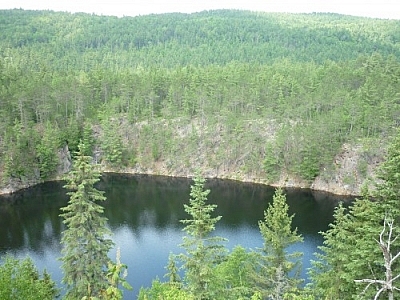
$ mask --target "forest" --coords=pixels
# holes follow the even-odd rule
[[[400,77],[400,22],[396,20],[383,20],[328,14],[275,14],[225,10],[186,14],[172,14],[117,18],[113,17],[45,11],[0,10],[0,75],[1,84],[0,149],[1,183],[5,187],[31,184],[57,176],[60,172],[60,149],[67,147],[74,154],[80,139],[85,140],[96,159],[109,169],[162,170],[167,174],[193,174],[194,169],[200,167],[206,174],[256,178],[267,183],[274,183],[285,174],[310,182],[318,176],[326,181],[332,180],[337,170],[335,158],[345,144],[356,147],[359,155],[355,169],[342,177],[344,185],[361,185],[368,177],[371,166],[383,156],[389,139],[399,125]]]
[[[88,14],[14,9],[0,11],[0,185],[7,191],[58,178],[71,169],[72,162],[88,156],[104,171],[150,172],[171,175],[192,175],[198,169],[206,177],[250,178],[270,184],[295,178],[310,185],[317,178],[326,182],[338,180],[338,157],[349,149],[355,149],[357,156],[353,166],[339,178],[342,185],[350,186],[362,199],[348,211],[340,206],[336,213],[336,222],[325,235],[324,256],[316,268],[318,272],[311,291],[299,288],[296,280],[283,281],[287,299],[356,299],[367,285],[365,299],[371,299],[373,288],[381,283],[368,278],[385,274],[382,253],[398,250],[398,245],[390,239],[398,232],[393,222],[398,219],[398,151],[400,147],[397,138],[400,121],[400,21],[354,17],[335,14],[286,14],[227,10],[207,11],[190,14],[175,13],[122,18]],[[215,281],[222,285],[213,289],[226,295],[229,289],[233,298],[280,299],[252,286],[235,286],[231,283]],[[205,286],[192,281],[187,290],[173,285],[165,294],[187,292],[193,296]],[[278,283],[288,275],[287,263],[282,263],[267,272]],[[393,297],[393,277],[379,294]],[[348,249],[349,237],[359,236],[355,249]],[[239,249],[231,259],[248,259]],[[213,294],[201,294],[200,299],[219,299]],[[360,188],[369,182],[374,195]],[[383,200],[381,206],[366,199],[372,197]],[[117,273],[123,265],[117,263],[109,267]],[[180,256],[186,266],[190,265],[189,256]],[[30,269],[10,260],[6,264]],[[154,299],[143,290],[143,299]],[[353,280],[367,280],[362,284],[355,284]],[[45,273],[43,281],[51,281]]]

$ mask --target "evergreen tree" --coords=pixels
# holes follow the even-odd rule
[[[260,231],[264,241],[264,246],[261,250],[258,261],[255,265],[252,275],[257,289],[261,294],[263,298],[274,299],[283,299],[284,294],[293,289],[296,289],[301,282],[299,278],[301,253],[288,253],[288,247],[296,243],[302,242],[303,238],[297,233],[297,229],[293,230],[291,228],[293,216],[288,216],[288,211],[289,207],[286,203],[286,198],[281,189],[277,189],[273,197],[273,201],[264,213],[264,220],[259,222]]]
[[[39,165],[40,177],[45,180],[51,178],[49,177],[56,172],[58,164],[58,160],[57,151],[60,144],[59,140],[59,136],[58,129],[53,127],[48,121],[44,128],[44,132],[40,142],[36,147],[36,154]]]
[[[382,208],[383,212],[382,221],[386,213],[390,213],[393,217],[400,217],[400,207],[399,203],[400,195],[400,131],[398,130],[396,135],[393,139],[389,145],[386,157],[384,161],[380,166],[378,170],[378,177],[380,181],[377,185],[375,196],[379,198]]]
[[[378,184],[374,195],[377,201],[371,201],[368,190],[363,190],[363,197],[355,201],[348,211],[341,205],[334,214],[335,222],[327,232],[323,234],[325,244],[321,247],[322,253],[317,255],[317,260],[313,262],[313,267],[310,273],[312,281],[310,286],[317,297],[324,297],[328,299],[352,299],[359,296],[363,291],[363,287],[354,283],[354,280],[359,280],[365,278],[370,278],[371,274],[377,278],[384,278],[385,274],[384,263],[381,250],[375,241],[380,234],[382,225],[386,217],[394,218],[396,225],[400,217],[398,204],[400,183],[399,178],[400,154],[399,150],[400,140],[399,136],[394,139],[389,148],[386,160],[379,168],[379,176],[382,181]],[[392,245],[392,249],[396,254],[400,248],[399,242],[396,238]],[[367,298],[376,295],[370,288],[362,295]],[[393,227],[393,236],[399,235],[399,225]],[[399,272],[399,267],[396,263],[393,267],[393,273]]]
[[[317,298],[323,297],[326,299],[353,299],[363,293],[364,286],[355,284],[354,280],[365,278],[370,278],[371,274],[379,278],[384,277],[384,261],[382,256],[382,252],[376,240],[380,233],[382,221],[383,221],[381,208],[379,203],[371,201],[366,194],[363,198],[357,199],[351,207],[347,211],[342,204],[336,210],[334,216],[335,222],[327,232],[323,233],[324,239],[324,245],[320,247],[321,253],[316,254],[318,260],[312,261],[313,267],[310,271],[311,282],[310,287]],[[372,298],[374,294],[372,289],[363,294],[366,300]],[[398,232],[397,228],[393,231]],[[398,242],[394,246],[398,246]]]
[[[189,291],[196,299],[214,299],[214,291],[210,289],[210,285],[213,280],[213,268],[225,258],[226,251],[222,243],[226,240],[220,237],[211,235],[215,228],[215,224],[221,219],[221,216],[213,217],[211,215],[217,205],[207,204],[207,196],[211,190],[204,190],[205,179],[197,173],[194,179],[194,185],[191,186],[190,201],[189,205],[184,205],[185,210],[192,218],[180,221],[186,225],[184,229],[187,235],[183,237],[183,243],[180,245],[186,250],[186,254],[179,255],[179,258],[183,264],[183,268],[185,271],[184,283],[186,284]]]
[[[168,261],[168,263],[166,267],[167,271],[168,271],[165,277],[169,278],[169,282],[170,284],[180,286],[181,280],[181,279],[178,272],[179,272],[179,269],[176,263],[175,259],[175,255],[173,255],[172,252],[169,256]]]
[[[66,299],[80,299],[84,297],[98,297],[107,288],[108,284],[106,269],[110,259],[106,256],[114,243],[107,237],[111,235],[110,231],[106,226],[107,219],[102,215],[104,210],[96,201],[103,201],[106,199],[101,191],[97,190],[94,185],[99,179],[100,174],[91,163],[91,157],[84,155],[85,151],[85,145],[80,143],[73,168],[66,178],[67,182],[65,188],[72,191],[68,192],[70,199],[67,206],[61,209],[66,228],[63,234],[61,242],[63,244],[62,255],[62,266],[64,273],[63,281],[66,285],[67,289]]]

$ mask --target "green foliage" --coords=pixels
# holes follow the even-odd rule
[[[124,288],[128,290],[133,290],[132,286],[126,281],[127,271],[127,265],[121,263],[120,258],[120,252],[119,247],[117,250],[116,263],[110,262],[108,263],[108,267],[107,278],[109,283],[109,287],[104,291],[101,292],[106,300],[123,300],[123,293],[119,286],[120,284]]]
[[[321,247],[322,253],[317,255],[317,259],[311,272],[312,283],[311,287],[317,297],[325,297],[329,299],[352,299],[359,296],[363,289],[358,285],[354,285],[354,280],[370,278],[372,273],[375,278],[384,278],[385,271],[382,253],[377,244],[376,240],[380,233],[382,223],[388,215],[394,218],[397,225],[400,214],[398,203],[399,196],[398,191],[399,185],[399,139],[397,135],[390,144],[385,162],[379,167],[379,175],[380,181],[374,194],[376,200],[371,202],[368,191],[364,191],[363,198],[357,199],[347,212],[343,206],[339,206],[334,214],[335,222],[327,232],[323,234],[325,244]],[[374,297],[374,293],[369,288],[363,297],[368,298]],[[400,249],[399,241],[395,240],[392,245],[393,249]],[[397,236],[400,229],[395,225],[392,235]],[[396,275],[400,270],[396,263],[393,271]]]
[[[179,271],[175,259],[176,257],[171,253],[169,256],[168,263],[166,267],[167,271],[168,271],[165,277],[169,278],[169,283],[178,285],[181,283],[181,279],[178,273]]]
[[[35,146],[38,142],[38,134],[31,128],[25,128],[19,121],[15,121],[15,124],[12,128],[12,132],[6,136],[8,139],[5,152],[4,171],[7,179],[13,178],[14,179],[18,179],[24,182],[37,177],[37,170],[38,166],[35,157]]]
[[[106,163],[115,166],[122,166],[122,156],[124,148],[123,146],[122,139],[118,131],[119,125],[117,120],[102,120],[102,127],[103,131],[101,139],[101,148],[103,152]]]
[[[99,297],[108,287],[107,274],[105,270],[110,261],[107,255],[113,244],[113,242],[107,237],[111,235],[110,231],[106,226],[107,219],[102,215],[104,210],[96,201],[105,201],[103,193],[95,188],[94,184],[99,181],[99,173],[91,163],[91,157],[85,156],[85,145],[81,144],[72,168],[66,179],[67,183],[64,188],[71,190],[68,194],[70,199],[67,206],[62,208],[62,215],[66,228],[63,234],[61,242],[63,246],[62,253],[62,267],[64,274],[63,283],[65,283],[67,288],[66,299],[79,299],[85,296],[90,297]]]
[[[381,181],[377,185],[377,190],[375,194],[381,201],[382,209],[385,213],[389,213],[393,216],[400,216],[400,207],[399,203],[400,195],[400,131],[397,130],[396,134],[390,143],[384,162],[380,166],[378,170],[378,177]]]
[[[82,136],[82,124],[81,124],[77,121],[75,119],[71,118],[68,122],[68,124],[62,133],[62,138],[68,146],[69,150],[71,153],[72,157],[76,156],[75,155],[79,150],[79,145],[83,139]],[[86,149],[90,149],[90,145],[89,145],[85,147],[85,152],[86,151],[88,151]]]
[[[210,11],[191,14],[168,14],[118,18],[110,16],[96,16],[88,14],[73,14],[43,11],[2,10],[0,16],[4,26],[0,44],[20,51],[33,50],[36,58],[45,57],[60,69],[95,69],[99,65],[106,65],[110,67],[145,67],[160,66],[167,67],[191,65],[227,64],[232,61],[253,62],[256,56],[259,64],[269,64],[281,57],[288,57],[297,61],[315,61],[319,63],[326,61],[343,61],[353,59],[360,53],[369,55],[378,49],[385,55],[393,54],[399,57],[398,34],[400,23],[396,20],[381,20],[330,14],[278,14],[231,10]],[[108,98],[106,85],[96,84],[94,88],[94,96],[104,99]],[[26,61],[27,67],[38,69],[47,63],[38,64],[35,58],[34,62]],[[99,73],[96,79],[104,79],[103,74]],[[89,79],[87,84],[93,83]],[[157,83],[162,87],[162,82]]]
[[[264,213],[264,220],[259,222],[260,231],[264,241],[264,245],[252,272],[252,277],[255,283],[256,289],[260,291],[263,297],[270,297],[273,299],[282,299],[285,293],[297,288],[301,281],[299,277],[301,253],[288,253],[288,247],[296,243],[302,242],[303,238],[297,234],[297,229],[293,230],[291,228],[293,216],[288,215],[289,206],[286,203],[286,198],[281,189],[277,189],[273,197],[273,201]]]
[[[166,283],[162,283],[157,279],[152,282],[152,286],[149,289],[141,288],[138,296],[138,300],[157,300],[161,299],[166,300],[193,300],[198,299],[184,290],[174,284]]]
[[[239,245],[235,247],[229,255],[227,255],[226,260],[216,266],[214,272],[215,279],[211,284],[211,288],[217,291],[213,299],[230,299],[234,300],[241,299],[249,299],[254,293],[254,287],[252,279],[250,276],[252,267],[256,263],[256,258],[251,252],[247,252],[247,250]]]
[[[191,187],[189,205],[184,205],[185,210],[192,218],[180,221],[185,225],[184,230],[186,234],[183,238],[183,242],[181,246],[186,252],[179,255],[178,258],[182,263],[182,267],[185,272],[184,283],[190,294],[194,295],[196,299],[214,299],[214,291],[210,289],[213,279],[213,269],[224,259],[226,250],[222,244],[226,240],[220,237],[210,235],[215,228],[215,225],[222,217],[211,217],[211,213],[215,210],[216,205],[207,204],[207,196],[211,190],[204,190],[205,179],[197,173],[194,179],[194,183]]]
[[[278,148],[271,142],[267,142],[266,146],[265,147],[265,157],[263,163],[264,168],[266,175],[266,177],[269,182],[273,182],[277,179],[281,171],[280,166],[281,168],[280,163],[279,154],[276,148]]]
[[[92,125],[88,122],[83,125],[82,136],[81,141],[85,146],[84,151],[85,149],[84,155],[87,156],[92,156],[93,154],[93,150],[95,143],[95,138],[94,140]]]
[[[354,204],[350,207],[347,214],[344,206],[339,206],[335,213],[335,222],[327,232],[323,233],[324,239],[324,245],[321,247],[322,253],[317,255],[317,260],[313,262],[314,268],[311,272],[312,284],[313,289],[317,297],[324,296],[328,299],[352,299],[362,293],[362,287],[353,283],[355,279],[370,278],[372,272],[377,278],[382,277],[384,273],[382,253],[377,244],[376,239],[379,235],[384,214],[378,204],[369,200],[367,195],[361,199],[357,199]],[[364,297],[372,297],[373,294],[369,291]],[[398,247],[397,243],[393,247]]]
[[[59,161],[58,160],[57,152],[61,144],[59,139],[60,135],[57,129],[52,127],[50,123],[47,123],[42,136],[41,140],[36,147],[37,158],[39,162],[40,177],[44,180],[48,179],[56,172]]]
[[[30,258],[26,258],[22,260],[15,259],[10,256],[7,256],[2,259],[2,263],[0,266],[0,299],[5,300],[34,300],[39,299],[48,300],[52,300],[59,294],[55,284],[51,279],[49,275],[45,270],[41,276]]]

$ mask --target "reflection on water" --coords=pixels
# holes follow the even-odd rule
[[[97,187],[104,191],[107,199],[104,205],[108,223],[113,232],[113,239],[117,247],[121,249],[122,262],[129,266],[128,280],[134,288],[134,293],[138,292],[140,286],[149,286],[157,276],[162,280],[170,251],[178,254],[181,250],[178,245],[182,242],[182,225],[178,220],[188,218],[182,206],[188,202],[191,180],[183,178],[172,178],[157,176],[141,176],[105,174]],[[60,208],[67,204],[68,199],[60,181],[40,185],[9,196],[0,196],[0,254],[11,253],[19,257],[29,255],[40,269],[46,268],[52,275],[53,279],[60,283],[62,276],[60,266],[60,241],[63,224],[59,216]],[[262,248],[262,240],[257,225],[272,198],[275,189],[262,185],[223,180],[208,180],[205,187],[211,189],[209,196],[210,202],[217,204],[216,214],[221,215],[222,219],[217,225],[216,234],[228,239],[227,245],[230,249],[239,244],[250,249]],[[295,214],[293,224],[304,237],[304,243],[295,246],[294,251],[304,251],[304,269],[309,267],[309,261],[323,240],[318,232],[325,231],[332,220],[333,209],[341,199],[324,193],[312,193],[308,190],[288,189],[286,192],[291,214]],[[109,255],[115,260],[115,248]]]

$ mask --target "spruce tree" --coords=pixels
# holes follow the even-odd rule
[[[314,267],[311,271],[312,284],[310,286],[317,297],[324,297],[328,299],[352,299],[361,295],[366,298],[371,299],[375,294],[372,289],[368,289],[364,292],[364,287],[353,282],[359,280],[373,276],[377,278],[384,278],[385,264],[381,250],[376,240],[382,229],[385,218],[394,219],[393,236],[398,236],[400,232],[399,226],[400,208],[399,204],[400,195],[399,191],[400,185],[400,134],[391,143],[385,161],[379,168],[378,173],[380,181],[374,193],[376,200],[371,202],[369,192],[364,189],[362,198],[356,200],[347,212],[341,205],[335,212],[335,222],[327,232],[323,233],[324,239],[324,245],[320,248],[323,252],[317,255],[318,259],[313,263]],[[393,240],[392,249],[393,253],[397,253],[400,249],[400,239]],[[398,264],[393,264],[393,274],[398,274],[400,269]]]
[[[221,216],[213,217],[211,215],[217,205],[207,204],[207,196],[211,190],[204,190],[205,179],[196,173],[194,180],[194,185],[191,186],[190,201],[189,205],[184,205],[185,210],[192,218],[180,221],[186,225],[184,229],[187,235],[183,237],[183,243],[180,245],[186,250],[186,254],[179,255],[179,258],[183,264],[183,268],[185,271],[184,283],[187,287],[190,293],[197,299],[215,299],[214,294],[216,292],[209,288],[213,278],[213,268],[225,258],[226,250],[222,244],[225,240],[224,238],[210,235],[215,230],[215,225],[221,218]]]
[[[104,208],[95,202],[105,200],[103,193],[95,188],[94,184],[99,181],[100,174],[91,162],[92,158],[84,155],[85,151],[85,147],[81,142],[71,171],[67,177],[67,183],[64,187],[69,190],[68,194],[70,198],[67,206],[61,209],[66,228],[63,234],[61,242],[63,246],[62,253],[62,267],[64,274],[63,283],[65,283],[67,288],[66,299],[81,299],[86,296],[87,298],[94,297],[100,297],[101,293],[107,288],[108,284],[106,270],[107,266],[110,261],[107,255],[114,243],[108,237],[112,234],[106,226],[107,219],[103,215]]]
[[[288,248],[296,243],[302,242],[303,238],[297,233],[297,229],[291,230],[293,215],[289,217],[288,212],[289,207],[286,203],[286,198],[281,189],[277,189],[273,197],[273,201],[264,213],[264,220],[259,221],[259,226],[261,234],[263,238],[264,244],[253,272],[252,276],[256,286],[256,290],[260,292],[263,298],[274,299],[283,299],[284,294],[291,290],[296,289],[301,282],[299,275],[301,265],[300,262],[301,252],[289,253]]]
[[[374,195],[377,197],[381,205],[381,209],[385,213],[389,213],[394,217],[400,217],[400,206],[399,202],[400,198],[400,130],[398,130],[397,134],[391,142],[388,148],[387,154],[384,162],[380,165],[377,173],[380,180],[378,184],[376,184],[376,191]],[[385,215],[382,215],[382,220],[384,219]]]
[[[317,298],[323,297],[326,299],[354,299],[363,292],[364,286],[355,284],[354,280],[364,278],[368,278],[373,274],[378,277],[382,277],[384,273],[382,252],[376,241],[381,229],[382,215],[380,204],[369,199],[367,192],[362,198],[356,200],[348,210],[342,205],[337,208],[334,215],[335,221],[327,232],[323,233],[324,239],[324,244],[320,247],[321,253],[316,254],[318,260],[312,261],[313,267],[310,271],[311,282],[310,287]],[[372,291],[368,291],[364,296],[368,299],[374,298]]]

